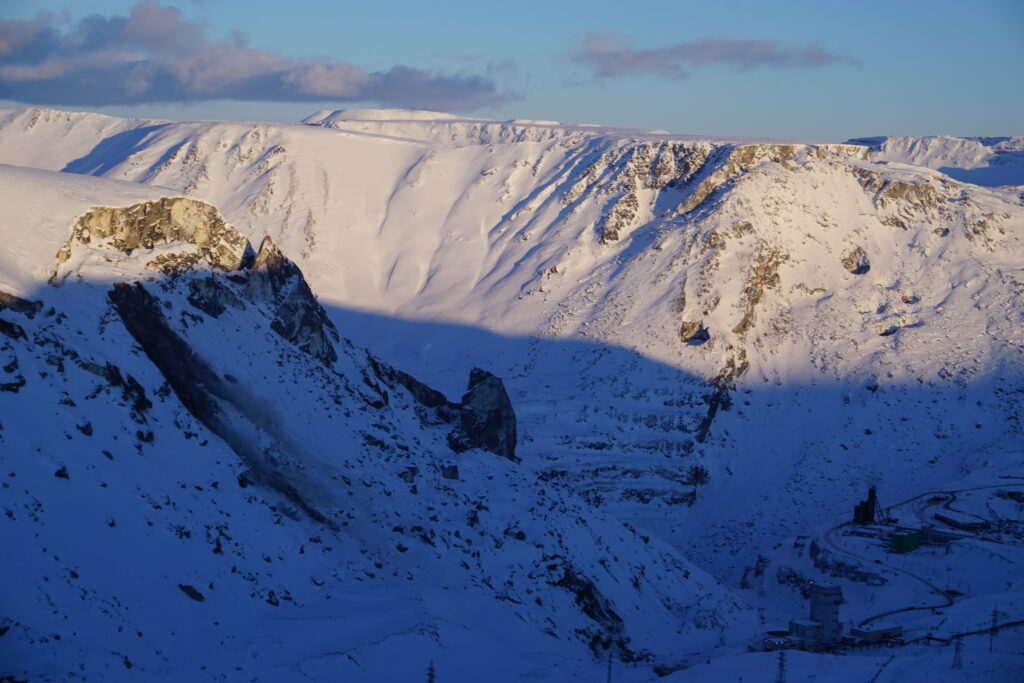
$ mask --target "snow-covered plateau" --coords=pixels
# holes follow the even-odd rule
[[[761,651],[767,634],[806,617],[810,581],[839,585],[844,628],[900,627],[899,641],[786,652],[789,681],[1018,680],[1024,665],[1024,186],[1024,138],[857,138],[844,143],[697,137],[544,121],[501,121],[397,110],[322,111],[297,124],[139,120],[34,108],[0,109],[0,530],[0,680],[61,681],[651,681],[769,680],[776,675],[779,653]],[[848,523],[871,485],[883,505],[877,525]],[[888,537],[918,529],[933,541],[897,554]]]

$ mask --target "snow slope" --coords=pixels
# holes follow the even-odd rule
[[[590,681],[607,640],[619,657],[656,664],[675,661],[680,651],[718,647],[754,627],[750,611],[665,544],[641,537],[612,518],[596,514],[567,490],[546,486],[533,466],[474,448],[458,454],[449,445],[460,407],[338,337],[296,270],[269,240],[256,251],[212,208],[190,200],[159,200],[168,190],[3,165],[0,183],[14,198],[0,222],[4,243],[19,245],[0,271],[3,384],[0,399],[5,551],[20,562],[4,564],[1,650],[5,673],[49,680],[184,680],[335,678],[382,681],[423,675],[432,660],[442,676],[513,681],[529,675]]]
[[[886,497],[904,498],[954,479],[1021,445],[1024,211],[1019,190],[962,182],[948,168],[979,169],[1016,154],[1015,141],[857,140],[845,145],[710,139],[544,122],[498,122],[422,112],[319,112],[300,125],[123,120],[29,108],[0,113],[0,162],[159,186],[212,203],[255,245],[266,235],[298,264],[341,333],[454,397],[473,365],[502,376],[519,419],[519,454],[547,485],[670,545],[732,587],[758,562],[761,548],[785,542],[821,520],[841,519],[874,483]]]

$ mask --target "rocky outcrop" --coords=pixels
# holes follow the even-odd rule
[[[224,381],[210,368],[197,357],[188,343],[169,327],[161,311],[160,302],[139,283],[132,285],[117,283],[108,294],[109,300],[132,336],[140,345],[150,359],[159,369],[186,408],[198,419],[205,424],[211,424],[221,411],[211,394],[227,391]]]
[[[0,311],[8,310],[25,315],[30,318],[34,317],[42,308],[42,302],[24,299],[0,290]]]
[[[714,147],[706,142],[689,143],[665,142],[641,144],[631,148],[613,150],[604,154],[586,169],[564,198],[567,205],[589,192],[618,195],[607,210],[599,225],[601,240],[605,244],[618,240],[622,234],[636,226],[641,209],[639,193],[645,190],[653,190],[659,193],[672,189],[682,190],[704,167]]]
[[[760,251],[753,264],[748,277],[743,296],[743,317],[733,330],[734,333],[742,336],[753,326],[756,320],[756,307],[760,302],[767,290],[776,289],[780,282],[779,272],[780,266],[790,257],[776,249],[765,247]]]
[[[228,444],[250,468],[248,474],[254,481],[279,492],[315,520],[330,525],[334,524],[308,502],[275,466],[275,462],[251,435],[245,435],[225,412],[224,405],[230,406],[237,414],[246,415],[248,408],[235,389],[219,376],[169,324],[163,314],[161,302],[140,284],[117,283],[109,293],[108,298],[130,334],[161,373],[186,409],[200,422]]]
[[[584,171],[580,180],[569,190],[563,201],[568,206],[588,192],[597,192],[618,195],[608,208],[599,224],[600,240],[606,244],[616,241],[627,231],[635,227],[642,212],[638,193],[642,190],[663,192],[674,191],[676,196],[666,197],[667,216],[683,215],[693,211],[717,190],[743,171],[762,163],[786,163],[793,160],[820,159],[842,155],[865,158],[866,148],[850,145],[791,145],[766,143],[734,146],[701,141],[688,143],[674,142],[640,144],[626,150],[617,149],[604,154]],[[660,197],[653,205],[661,203]]]
[[[672,215],[686,214],[694,210],[716,191],[741,172],[757,164],[770,162],[785,163],[794,159],[810,157],[824,159],[830,156],[851,155],[861,159],[866,158],[866,150],[853,145],[791,145],[762,143],[722,148],[709,158],[707,166],[686,198],[672,211]]]
[[[228,307],[244,311],[244,305],[239,297],[228,287],[222,283],[217,278],[211,277],[191,279],[188,284],[189,290],[187,299],[191,304],[211,317],[217,318],[226,311]]]
[[[97,206],[77,220],[71,236],[57,254],[58,267],[52,282],[60,279],[62,265],[69,261],[78,247],[104,247],[127,253],[137,249],[149,249],[178,241],[196,246],[197,251],[171,255],[161,255],[147,265],[171,275],[189,269],[202,260],[216,270],[233,271],[245,267],[252,259],[252,249],[245,237],[225,222],[215,207],[195,199],[167,197],[119,208]]]
[[[0,312],[9,311],[23,315],[32,319],[42,308],[42,302],[30,301],[5,292],[0,291]],[[26,338],[26,334],[23,328],[16,323],[0,318],[0,334],[15,340]]]
[[[340,341],[339,334],[324,310],[317,301],[297,266],[291,261],[266,237],[263,241],[250,272],[246,290],[247,296],[254,300],[264,300],[270,302],[276,312],[271,327],[278,334],[327,365],[333,364],[338,358],[332,342]]]
[[[475,367],[471,372],[466,393],[462,397],[458,424],[448,437],[449,446],[457,452],[463,452],[472,448],[478,448],[515,461],[520,461],[515,454],[517,436],[516,417],[510,400],[502,382],[497,376]]]
[[[901,204],[908,208],[921,211],[940,209],[945,202],[945,198],[936,187],[931,179],[923,179],[916,182],[907,182],[887,177],[879,172],[862,168],[856,168],[855,173],[861,186],[871,195],[876,206],[883,208],[893,203]]]
[[[628,645],[628,639],[623,637],[623,620],[615,610],[612,604],[588,578],[582,575],[571,565],[563,561],[561,576],[550,584],[568,590],[574,597],[575,603],[583,613],[593,621],[597,628],[586,630],[585,635],[589,637],[589,645],[596,656],[601,656],[614,647],[623,661],[632,661],[635,657]]]
[[[449,407],[455,410],[459,407],[449,403],[444,394],[435,390],[406,373],[383,363],[368,353],[367,358],[370,365],[377,377],[390,385],[399,385],[403,387],[422,405],[429,408],[442,408]]]
[[[683,341],[691,345],[701,345],[710,339],[710,334],[707,328],[699,321],[682,321],[680,329],[680,336]]]
[[[271,328],[294,345],[330,367],[338,358],[333,344],[341,340],[337,331],[316,299],[298,267],[277,248],[269,237],[264,239],[257,254],[242,233],[224,221],[218,210],[209,204],[186,198],[164,198],[120,208],[98,207],[79,218],[69,239],[57,255],[58,265],[51,282],[59,282],[77,266],[67,264],[76,254],[94,248],[103,250],[95,258],[106,258],[111,250],[119,251],[131,259],[133,250],[161,248],[151,260],[136,265],[141,271],[156,270],[171,278],[206,270],[208,277],[195,277],[188,282],[187,298],[190,305],[217,319],[227,308],[244,309],[244,300],[268,309],[273,317]],[[233,273],[233,281],[246,284],[241,297],[209,270]]]

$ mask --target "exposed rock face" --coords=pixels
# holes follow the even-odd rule
[[[750,271],[744,292],[743,302],[744,312],[743,317],[733,330],[736,335],[743,335],[752,327],[756,320],[756,307],[762,299],[766,290],[778,288],[780,282],[779,271],[781,265],[788,259],[788,255],[772,248],[763,248],[756,258]]]
[[[718,145],[705,141],[644,143],[627,148],[609,150],[589,165],[564,196],[563,204],[569,206],[588,195],[605,194],[613,196],[597,226],[602,243],[608,244],[616,241],[643,222],[644,211],[640,197],[652,191],[656,192],[655,211],[665,217],[684,215],[693,211],[732,179],[749,168],[765,162],[786,163],[841,156],[866,157],[867,149],[853,145],[792,145],[763,143],[744,145]]]
[[[906,182],[885,177],[878,172],[858,168],[857,173],[861,186],[872,195],[874,203],[880,207],[884,207],[891,203],[901,203],[919,210],[940,209],[946,200],[930,179],[920,180],[916,182]]]
[[[189,280],[189,290],[188,301],[197,308],[212,317],[217,318],[226,311],[228,306],[240,310],[244,309],[244,304],[230,289],[213,277],[199,279]]]
[[[226,393],[227,389],[218,375],[197,357],[189,345],[167,325],[158,300],[148,293],[141,284],[130,285],[119,283],[108,293],[109,299],[122,319],[127,329],[162,373],[185,407],[204,424],[211,424],[221,411],[215,401],[211,400],[211,394]]]
[[[59,276],[62,265],[70,259],[77,244],[88,246],[104,246],[123,252],[139,249],[148,249],[174,242],[193,244],[198,248],[198,253],[159,257],[148,265],[169,274],[188,269],[202,258],[213,268],[225,271],[237,270],[245,266],[252,256],[251,246],[243,235],[225,222],[216,208],[203,202],[186,198],[162,198],[121,208],[97,207],[78,219],[70,238],[57,254],[58,267],[55,279]]]
[[[861,247],[857,247],[845,255],[841,260],[842,264],[846,270],[853,274],[858,275],[866,274],[870,269],[870,262],[866,253]]]
[[[112,251],[120,251],[130,260],[133,250],[159,250],[153,259],[136,262],[137,269],[159,271],[171,278],[206,269],[236,273],[232,277],[246,285],[241,298],[212,273],[206,278],[193,278],[188,283],[188,302],[214,319],[229,308],[244,309],[244,299],[258,306],[266,306],[273,315],[272,330],[328,366],[338,359],[333,343],[341,339],[325,312],[315,299],[299,268],[280,251],[269,238],[265,238],[257,255],[243,234],[223,220],[217,208],[188,198],[164,198],[120,208],[98,207],[78,219],[70,238],[57,255],[58,266],[52,281],[62,280],[83,261],[75,255],[88,259],[90,249],[100,250],[92,258],[106,259]]]
[[[250,468],[249,474],[256,482],[278,491],[314,519],[324,523],[330,523],[320,512],[310,505],[274,467],[272,460],[249,440],[243,437],[225,414],[223,405],[227,404],[236,410],[243,410],[234,389],[223,380],[217,374],[168,323],[163,314],[160,301],[139,284],[117,283],[107,296],[129,332],[164,377],[181,402],[193,416],[226,442]]]
[[[593,582],[578,573],[571,565],[563,562],[562,576],[551,584],[565,589],[574,595],[575,601],[582,611],[596,623],[600,630],[586,633],[590,636],[589,646],[599,656],[614,646],[619,651],[619,656],[625,661],[632,661],[635,657],[627,645],[628,639],[622,638],[623,624],[622,618],[617,614],[609,600],[600,591]]]
[[[26,300],[0,290],[0,312],[7,311],[21,314],[32,319],[42,308],[42,302]],[[0,318],[0,334],[15,340],[25,338],[26,334],[21,326],[13,322]],[[22,386],[24,382],[18,386]]]
[[[515,461],[520,460],[515,454],[517,435],[515,413],[502,381],[491,373],[475,367],[470,374],[467,391],[462,398],[459,423],[449,435],[448,440],[453,450],[460,452],[473,448],[479,448]]]
[[[303,350],[330,366],[338,359],[332,343],[340,340],[337,330],[315,298],[298,267],[292,262],[266,237],[263,241],[252,268],[246,291],[251,298],[265,299],[277,307],[271,327],[274,331]]]
[[[710,196],[732,178],[748,168],[762,162],[784,163],[799,157],[826,158],[830,155],[851,155],[861,158],[866,158],[866,150],[850,145],[822,145],[818,146],[802,145],[754,144],[737,146],[733,148],[725,147],[708,157],[707,168],[702,169],[702,178],[685,200],[672,211],[673,215],[685,214],[697,208]]]
[[[617,241],[623,233],[635,227],[640,211],[639,192],[646,190],[664,191],[683,188],[703,169],[713,149],[708,143],[691,143],[666,142],[639,145],[632,149],[608,151],[585,170],[580,180],[574,184],[563,200],[567,206],[589,193],[599,192],[603,194],[618,195],[608,208],[599,225],[602,243]],[[606,176],[610,168],[614,174],[614,180],[608,184]]]

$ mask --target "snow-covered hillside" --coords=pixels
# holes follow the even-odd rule
[[[499,122],[424,112],[359,111],[319,112],[298,125],[130,120],[31,108],[0,111],[0,162],[50,171],[8,170],[3,178],[21,218],[4,224],[18,250],[0,254],[6,287],[22,299],[81,296],[88,320],[71,327],[92,347],[115,349],[132,344],[105,297],[110,283],[156,278],[145,290],[161,301],[170,328],[217,370],[237,378],[241,395],[273,396],[275,433],[267,432],[262,409],[231,407],[264,447],[298,451],[297,462],[322,462],[330,439],[305,435],[336,429],[331,372],[273,332],[280,300],[210,321],[188,308],[193,288],[221,287],[243,303],[251,289],[225,275],[203,276],[154,273],[144,267],[160,255],[97,251],[80,239],[56,257],[88,205],[123,206],[159,196],[186,196],[214,205],[241,238],[258,247],[265,238],[298,266],[324,311],[318,324],[454,398],[462,394],[470,369],[479,366],[501,377],[517,416],[519,464],[495,456],[451,454],[444,425],[422,423],[409,391],[389,385],[394,400],[366,424],[400,426],[351,447],[380,482],[401,475],[406,459],[421,474],[443,452],[474,490],[444,498],[453,511],[504,492],[502,525],[528,510],[537,527],[537,557],[495,547],[491,566],[470,569],[473,593],[500,594],[497,575],[522,591],[538,579],[522,568],[572,554],[557,544],[597,537],[624,563],[609,581],[646,571],[644,596],[675,595],[670,604],[706,605],[714,640],[725,623],[749,635],[750,623],[740,605],[692,568],[685,582],[669,568],[692,560],[728,588],[737,588],[766,549],[846,515],[870,483],[894,500],[942,485],[1021,447],[1024,400],[1024,202],[1018,188],[982,187],[949,170],[999,166],[1019,152],[1017,140],[870,139],[842,145],[743,139],[721,140],[547,122]],[[506,593],[513,619],[535,634],[547,618],[581,642],[594,633],[586,607],[535,605]],[[678,611],[664,603],[639,622],[622,625],[662,662],[715,644],[656,640]],[[392,372],[334,341],[341,375],[365,395],[359,376],[387,385]],[[374,529],[411,528],[386,512],[431,516],[392,488]],[[446,554],[410,582],[410,595],[432,590],[460,556]],[[151,395],[163,380],[141,356],[131,372]],[[661,599],[627,594],[608,599],[617,616]],[[83,200],[92,185],[70,174],[99,176],[108,198]],[[47,247],[18,238],[22,224],[51,236]],[[393,436],[409,449],[369,465]],[[458,613],[449,621],[466,628],[491,615]],[[256,372],[235,366],[249,357],[271,359]],[[565,532],[563,518],[576,516],[588,531]],[[364,505],[381,498],[371,484],[358,494]],[[121,336],[117,345],[97,342],[99,329]],[[46,184],[69,189],[44,196],[31,188]],[[200,263],[210,251],[194,244],[186,249]],[[517,661],[513,677],[542,664]],[[276,387],[309,385],[279,399]],[[209,443],[231,443],[213,428]],[[455,517],[439,516],[438,524],[452,530]],[[245,352],[224,354],[224,339]],[[341,420],[353,435],[366,426]],[[295,358],[277,367],[283,348]],[[344,506],[325,493],[328,510]]]
[[[902,163],[939,170],[960,181],[987,186],[1024,186],[1024,137],[994,137],[960,138],[948,136],[910,137],[905,136],[858,138],[850,143],[868,145],[871,149],[870,156],[873,160]]]
[[[522,462],[491,432],[516,428],[488,417],[505,392],[495,377],[478,371],[459,405],[341,339],[296,269],[268,239],[256,250],[210,206],[186,199],[157,199],[167,191],[4,166],[0,181],[17,198],[0,222],[5,244],[16,244],[3,268],[2,446],[4,469],[5,550],[20,562],[4,564],[4,669],[61,681],[69,678],[155,680],[256,676],[263,680],[294,680],[302,675],[382,680],[423,675],[432,659],[440,673],[514,679],[559,665],[589,681],[592,657],[612,641],[617,656],[659,663],[739,637],[754,624],[738,602],[661,541],[645,539],[539,478],[535,464]],[[383,666],[398,650],[406,653],[403,664]]]

